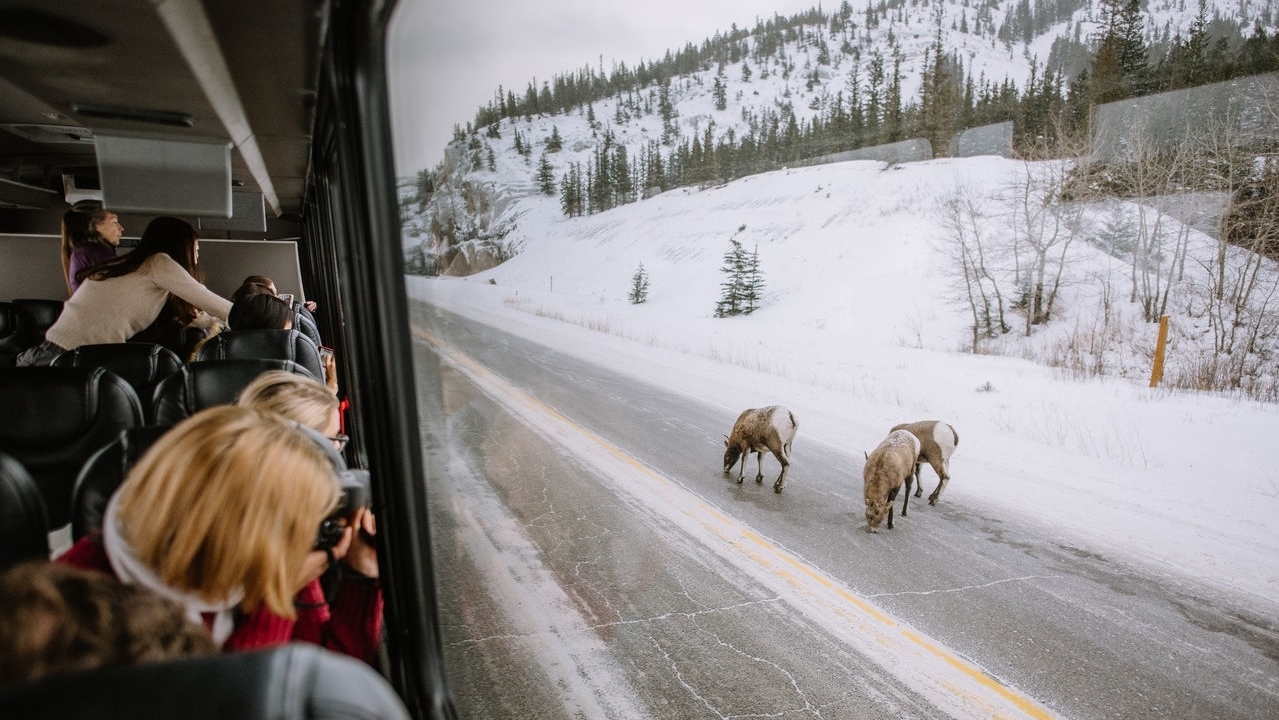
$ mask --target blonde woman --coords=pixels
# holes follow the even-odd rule
[[[237,401],[239,405],[278,414],[315,430],[329,439],[339,452],[344,448],[348,438],[340,433],[342,425],[339,400],[326,386],[313,379],[298,374],[280,370],[272,370],[261,374],[242,390]]]
[[[342,423],[339,400],[326,386],[313,379],[285,371],[273,370],[261,374],[241,391],[236,404],[266,412],[274,413],[317,431],[331,442],[337,451],[342,451],[349,440],[348,436],[342,433]],[[357,578],[367,577],[376,578],[378,571],[376,550],[371,540],[376,534],[375,518],[370,510],[358,515],[353,525],[358,529],[343,560],[344,577],[354,573]],[[320,566],[321,573],[334,560],[319,553],[313,553],[311,562]]]
[[[337,505],[341,493],[329,451],[290,421],[276,414],[235,406],[219,406],[198,413],[171,429],[142,457],[106,507],[102,533],[84,537],[58,561],[113,574],[125,583],[141,585],[182,604],[189,618],[203,623],[223,650],[244,650],[278,645],[294,640],[308,641],[372,662],[381,635],[382,597],[374,577],[343,580],[335,604],[328,606],[317,579],[327,565],[312,552],[319,524]],[[348,527],[332,553],[341,558],[351,546],[353,531]]]

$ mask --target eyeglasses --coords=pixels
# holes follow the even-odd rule
[[[350,440],[350,436],[340,433],[335,436],[329,437],[328,438],[333,444],[336,450],[340,452],[343,450]]]

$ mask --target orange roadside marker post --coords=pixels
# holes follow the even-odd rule
[[[1169,321],[1169,316],[1163,315],[1160,319],[1160,324],[1152,371],[1150,382],[1150,387],[1157,387],[1162,380]]]

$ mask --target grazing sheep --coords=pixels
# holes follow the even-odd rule
[[[957,432],[951,425],[941,421],[928,420],[896,425],[891,431],[906,430],[912,433],[920,442],[920,454],[916,461],[913,477],[916,484],[915,497],[922,496],[922,480],[919,475],[922,463],[927,460],[939,478],[939,482],[935,490],[929,495],[929,505],[935,505],[942,491],[949,479],[949,459],[957,447],[959,440]],[[911,482],[907,480],[907,492],[909,495]]]
[[[865,511],[868,532],[875,533],[887,514],[887,528],[893,529],[893,503],[902,485],[913,473],[920,448],[920,442],[913,434],[905,430],[894,430],[868,455],[864,468],[864,489]],[[903,516],[905,516],[909,495],[909,491],[903,503]]]
[[[797,422],[790,411],[780,405],[756,409],[747,409],[739,415],[729,436],[725,436],[724,473],[728,475],[740,456],[741,462],[737,483],[742,483],[747,460],[751,451],[756,453],[759,466],[756,481],[762,484],[762,453],[769,450],[780,462],[782,469],[774,485],[775,493],[782,493],[790,462],[790,450],[797,428]]]

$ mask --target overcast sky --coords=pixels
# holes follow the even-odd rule
[[[404,176],[438,163],[455,124],[466,125],[480,106],[492,100],[499,85],[520,95],[534,78],[541,82],[588,65],[611,68],[615,60],[636,68],[640,60],[660,59],[668,49],[677,50],[689,42],[697,43],[736,24],[741,28],[753,27],[757,18],[791,15],[819,5],[819,0],[443,0],[399,0],[389,46],[397,173]],[[821,5],[828,11],[838,7],[838,1]]]

